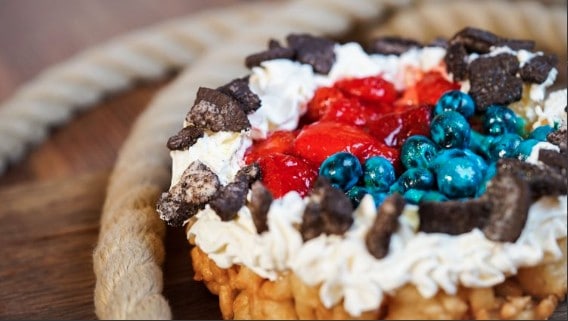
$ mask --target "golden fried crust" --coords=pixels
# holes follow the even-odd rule
[[[460,287],[456,295],[450,295],[441,291],[431,298],[423,298],[414,286],[406,285],[391,295],[386,296],[381,306],[374,310],[365,312],[358,318],[349,315],[345,310],[342,301],[330,308],[326,308],[319,298],[319,287],[308,286],[292,273],[284,273],[274,282],[262,278],[244,266],[233,266],[228,269],[221,269],[203,252],[196,246],[190,251],[196,281],[203,281],[211,292],[219,296],[220,308],[224,319],[410,319],[432,320],[437,319],[475,319],[479,320],[498,319],[546,319],[553,313],[559,301],[565,300],[567,272],[566,238],[559,240],[564,255],[562,260],[533,267],[519,269],[518,275],[507,278],[504,282],[491,288],[472,288]]]

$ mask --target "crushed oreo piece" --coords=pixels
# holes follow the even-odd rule
[[[543,150],[545,149],[539,151],[538,160],[542,162],[548,166],[556,169],[561,172],[562,176],[566,177],[568,170],[568,161],[565,154],[564,155],[559,152],[552,150]]]
[[[275,40],[271,39],[269,42],[269,49],[255,54],[250,55],[245,58],[245,64],[247,68],[252,68],[259,65],[264,61],[278,59],[292,59],[295,57],[295,53],[294,49],[289,48],[281,46],[279,42]]]
[[[532,202],[530,189],[526,181],[517,175],[505,172],[506,173],[498,173],[490,182],[486,194],[492,205],[489,218],[487,223],[482,230],[486,237],[491,240],[498,242],[515,242],[522,232],[528,216],[528,212]]]
[[[496,46],[503,47],[507,47],[513,50],[526,50],[530,51],[534,50],[535,46],[535,42],[533,40],[513,39],[499,39],[497,43],[496,42]]]
[[[472,27],[466,27],[454,35],[449,41],[450,45],[458,43],[463,45],[466,50],[470,53],[474,52],[479,53],[488,53],[491,47],[498,43],[500,39],[499,37],[492,33],[487,31]]]
[[[431,42],[427,44],[427,46],[432,47],[448,48],[449,46],[448,39],[447,39],[443,37],[435,37]]]
[[[248,76],[243,78],[238,78],[233,80],[227,84],[218,88],[218,90],[225,94],[233,97],[239,103],[241,108],[246,114],[250,114],[260,108],[261,104],[260,98],[254,93],[250,89],[248,83]]]
[[[246,129],[250,128],[250,124],[246,115],[239,105],[237,101],[231,97],[217,90],[208,88],[200,87],[197,93],[197,97],[194,105],[186,116],[186,121],[190,124],[197,127],[210,130],[214,132],[227,131],[239,132]]]
[[[548,134],[547,139],[547,141],[559,147],[562,154],[566,154],[568,146],[568,131],[564,128],[552,132]]]
[[[449,73],[452,74],[454,80],[459,81],[466,79],[468,72],[467,54],[464,45],[457,43],[450,45],[447,49],[446,54],[444,58],[444,62],[445,62]]]
[[[182,129],[176,134],[168,139],[167,143],[167,147],[171,150],[183,150],[187,149],[194,144],[198,139],[202,137],[204,133],[203,129],[193,126],[187,126]]]
[[[287,36],[287,40],[289,47],[293,49],[296,53],[296,60],[302,63],[311,65],[316,73],[325,74],[329,73],[335,61],[335,54],[334,49],[335,43],[331,40],[306,34],[291,34]]]
[[[353,222],[353,207],[349,198],[342,191],[331,186],[330,182],[325,178],[320,176],[317,180],[310,196],[310,201],[305,208],[302,224],[300,230],[305,241],[314,238],[323,233],[328,234],[343,234],[350,227]]]
[[[524,64],[520,71],[520,75],[523,80],[529,82],[540,84],[544,82],[548,77],[550,70],[557,64],[557,60],[556,56],[552,55],[539,55],[534,57]]]
[[[261,178],[261,172],[260,167],[257,163],[253,163],[248,165],[241,168],[236,174],[235,181],[241,181],[246,182],[247,186],[250,187],[253,183]]]
[[[533,199],[534,200],[546,195],[555,196],[568,194],[568,183],[560,171],[548,166],[538,166],[512,158],[507,158],[505,159],[500,159],[497,163],[497,167],[498,173],[510,173],[523,178],[529,185]]]
[[[267,215],[271,204],[273,200],[273,196],[270,192],[261,182],[257,181],[252,186],[251,200],[249,206],[254,224],[256,228],[258,234],[259,234],[268,230],[267,219]]]
[[[523,83],[521,79],[515,76],[519,68],[518,60],[515,56],[508,54],[498,54],[500,55],[489,57],[480,57],[471,62],[469,66],[469,74],[471,86],[470,94],[474,100],[479,111],[484,111],[488,106],[493,104],[506,105],[521,99]]]
[[[203,208],[217,193],[220,187],[220,183],[216,174],[204,164],[199,161],[193,161],[183,173],[179,182],[172,187],[169,192],[162,194],[157,205],[157,209],[161,219],[173,226],[181,226],[185,220],[196,214],[198,210]]]
[[[225,186],[221,187],[214,199],[209,204],[210,206],[224,222],[231,220],[236,216],[238,211],[245,205],[249,187],[247,182],[243,180],[237,180],[230,183]]]
[[[399,55],[413,48],[421,48],[423,47],[421,43],[415,40],[394,36],[385,36],[373,39],[371,43],[367,46],[367,52],[371,54],[398,55]]]
[[[479,228],[483,226],[487,220],[491,205],[487,199],[481,197],[476,199],[471,199],[464,201],[455,200],[443,202],[424,202],[420,203],[419,210],[420,223],[419,230],[428,233],[444,233],[452,235],[457,235],[471,231],[475,228]]]
[[[368,250],[372,255],[378,259],[385,257],[388,253],[391,235],[395,232],[398,227],[398,219],[404,208],[405,202],[403,197],[399,194],[395,193],[384,200],[379,209],[373,224],[367,234],[365,239]]]

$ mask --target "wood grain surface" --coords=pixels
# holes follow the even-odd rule
[[[81,114],[64,127],[53,130],[48,141],[34,149],[27,157],[0,176],[0,319],[94,319],[93,293],[95,281],[92,265],[92,253],[97,241],[100,211],[104,200],[107,181],[119,149],[136,117],[142,112],[154,93],[170,81],[170,77],[159,81],[139,84],[134,90],[109,97],[90,111]],[[165,1],[137,0],[106,1],[102,0],[0,0],[0,101],[5,99],[24,83],[52,64],[63,61],[78,52],[112,37],[165,19],[184,15],[206,9],[241,3],[248,0],[171,0]],[[181,229],[168,228],[166,240],[165,284],[164,295],[170,301],[175,319],[217,319],[221,317],[217,305],[217,298],[209,293],[203,285],[193,281],[187,243]],[[566,319],[566,303],[555,317]]]

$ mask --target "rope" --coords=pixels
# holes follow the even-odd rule
[[[157,95],[143,114],[138,118],[121,150],[109,183],[107,197],[102,216],[100,241],[95,253],[95,263],[97,278],[95,301],[98,316],[102,318],[133,317],[134,312],[151,299],[163,299],[159,294],[161,290],[161,274],[154,274],[163,259],[163,244],[148,246],[148,232],[155,233],[163,238],[164,225],[159,221],[154,209],[154,203],[160,192],[167,188],[170,178],[170,158],[164,142],[180,128],[183,117],[194,99],[198,86],[217,86],[246,73],[242,62],[246,55],[264,48],[268,38],[282,38],[290,32],[298,31],[336,35],[347,30],[356,19],[378,19],[389,9],[382,3],[370,1],[351,1],[333,0],[305,1],[299,0],[279,9],[278,14],[263,18],[235,33],[234,37],[204,53],[197,64],[181,74],[176,80]],[[542,31],[525,13],[526,8],[524,4],[518,7],[506,7],[507,14],[518,17],[523,24],[519,29],[527,32],[519,36],[541,39],[538,33]],[[408,27],[409,22],[396,24],[396,16],[390,21],[392,33],[407,35],[410,29],[422,30],[430,28],[433,23],[427,19],[410,20],[413,28]],[[139,274],[141,266],[133,262],[133,253],[123,254],[125,246],[120,238],[127,238],[134,246],[144,248],[149,251],[144,253],[145,274]],[[146,317],[170,318],[169,310],[161,304],[159,308],[148,308]],[[145,286],[124,280],[135,280],[142,275],[147,279],[154,277],[155,286],[150,293]],[[478,18],[464,16],[453,23],[472,24]],[[563,21],[561,16],[555,29],[564,29],[566,18],[565,11]],[[406,11],[418,13],[427,6],[425,1],[416,9]],[[460,26],[445,25],[454,33]],[[479,6],[494,6],[489,2],[481,2]],[[108,255],[114,251],[118,253],[112,256],[118,258],[111,260]],[[549,15],[557,16],[553,9],[549,9]],[[492,27],[494,32],[501,33],[501,29]],[[466,4],[460,1],[455,7]],[[126,229],[140,233],[128,233]],[[161,242],[161,238],[156,238],[156,242]]]
[[[266,11],[268,4],[255,3],[240,7],[205,11],[199,14],[165,23],[152,28],[131,33],[78,55],[63,63],[46,70],[33,81],[24,86],[9,99],[0,105],[0,175],[10,163],[19,160],[32,145],[37,144],[45,139],[50,128],[65,123],[76,112],[90,107],[102,98],[110,93],[126,89],[138,80],[154,79],[164,76],[168,70],[181,68],[191,63],[206,49],[222,41],[236,29],[257,18]]]
[[[234,36],[203,53],[198,63],[183,73],[169,86],[158,95],[136,122],[121,151],[110,179],[102,215],[99,242],[94,254],[94,267],[97,280],[95,291],[95,306],[98,317],[104,319],[159,318],[171,318],[171,313],[161,293],[163,285],[161,267],[164,257],[163,240],[165,227],[156,214],[154,208],[157,197],[167,186],[170,180],[169,155],[164,143],[170,135],[180,128],[183,117],[192,101],[199,86],[218,86],[236,77],[245,75],[244,57],[252,52],[264,49],[269,38],[284,38],[289,32],[309,32],[317,34],[339,34],[347,31],[356,20],[368,19],[379,16],[384,7],[382,2],[369,0],[353,2],[342,0],[300,0],[288,3],[278,10],[278,16],[270,11],[255,21],[234,30]]]

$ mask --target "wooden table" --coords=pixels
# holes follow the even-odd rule
[[[154,93],[168,82],[171,78],[151,83],[141,84],[134,90],[110,97],[90,111],[77,116],[71,123],[52,132],[50,138],[0,177],[0,319],[95,319],[93,302],[94,276],[92,266],[92,253],[97,241],[100,213],[108,177],[120,147],[137,115],[144,109]],[[23,0],[1,0],[0,6],[0,101],[4,100],[25,82],[30,80],[44,68],[61,61],[86,48],[106,40],[113,36],[172,17],[181,16],[204,9],[242,2],[245,0],[170,0],[166,2],[147,0],[96,1],[88,0],[53,0],[45,1]],[[216,298],[208,292],[202,284],[194,282],[188,256],[188,246],[181,229],[170,229],[166,232],[165,295],[171,304],[175,319],[220,319]]]

